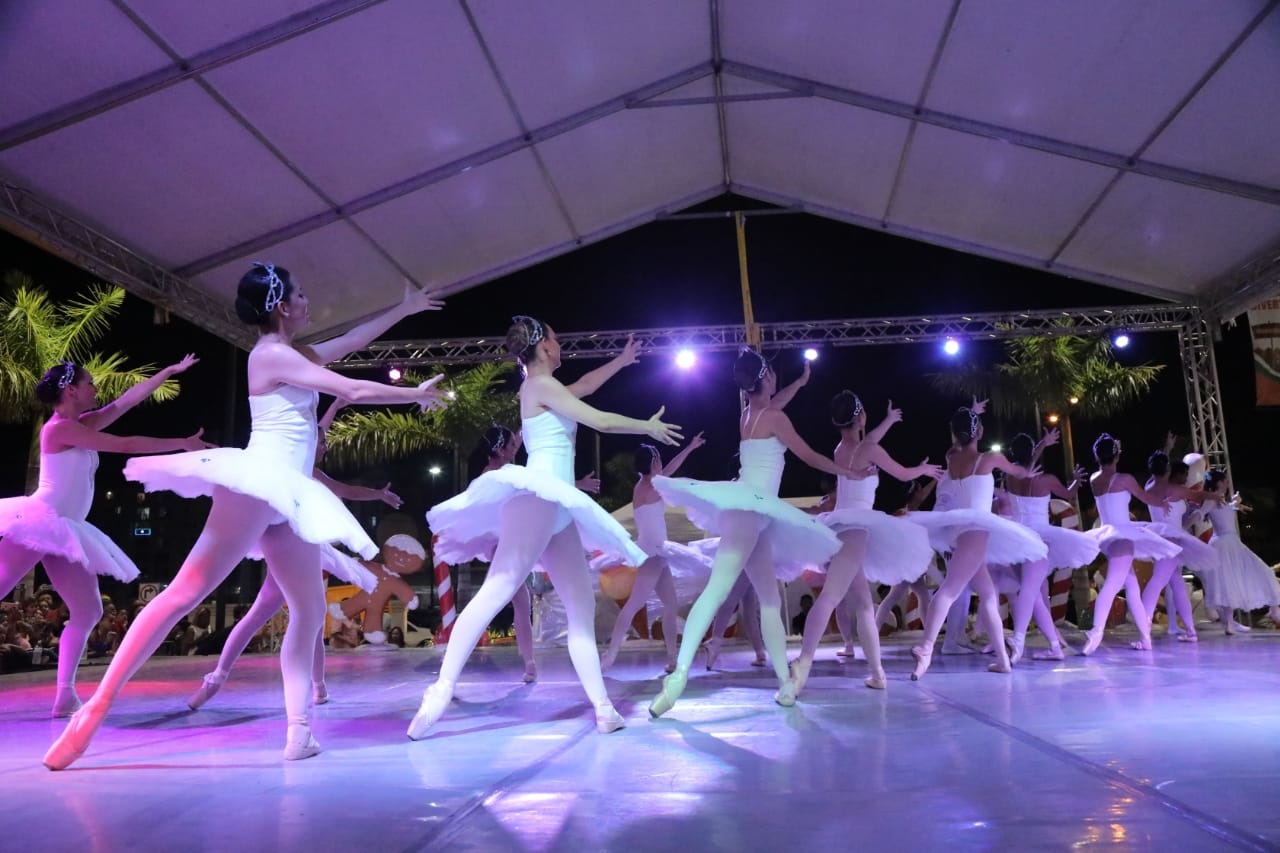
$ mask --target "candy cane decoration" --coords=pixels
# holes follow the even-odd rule
[[[456,612],[449,565],[443,562],[437,562],[434,567],[434,573],[438,599],[441,612],[441,628],[436,634],[434,639],[435,645],[447,644],[452,625],[456,618]],[[433,536],[433,552],[436,540]]]
[[[1055,569],[1049,580],[1049,595],[1051,615],[1055,622],[1065,618],[1072,589],[1072,569]],[[1062,528],[1075,530],[1080,529],[1080,517],[1075,507],[1067,501],[1053,498],[1050,503],[1050,511],[1053,518]]]

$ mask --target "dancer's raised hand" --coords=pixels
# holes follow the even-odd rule
[[[705,440],[702,432],[700,432],[691,438],[688,446],[690,450],[697,449],[705,444]]]
[[[901,409],[894,407],[892,400],[888,400],[887,409],[885,420],[887,424],[895,424],[903,421],[903,413]]]
[[[1060,430],[1056,427],[1049,427],[1045,432],[1039,443],[1042,449],[1058,444],[1060,440]]]
[[[402,500],[399,495],[391,490],[391,483],[389,482],[378,492],[378,499],[389,506],[394,509],[399,509],[402,504]]]
[[[989,399],[978,400],[975,395],[969,408],[972,413],[976,415],[981,415],[985,413]]]
[[[416,386],[420,396],[417,402],[420,408],[424,412],[436,409],[444,409],[449,404],[445,394],[435,389],[434,386],[445,376],[442,372]]]
[[[662,422],[661,418],[665,411],[664,405],[646,422],[646,434],[655,440],[668,445],[677,445],[683,438],[680,426]]]
[[[923,461],[913,468],[908,470],[912,471],[910,479],[914,480],[920,477],[927,477],[934,480],[940,479],[946,471],[942,466],[930,463],[927,456]]]
[[[592,494],[599,494],[601,485],[601,481],[596,475],[593,471],[575,482],[575,487],[582,491]]]
[[[615,359],[619,367],[624,367],[636,363],[638,359],[639,345],[633,335],[629,335],[627,341],[619,355]]]
[[[189,353],[178,362],[163,368],[160,372],[166,378],[184,372],[199,362],[199,358],[192,353]]]
[[[432,296],[428,291],[415,287],[409,280],[405,278],[405,289],[401,304],[409,315],[423,311],[431,311],[440,310],[445,307],[445,302]]]

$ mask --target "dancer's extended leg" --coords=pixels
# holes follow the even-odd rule
[[[707,662],[705,667],[711,671],[718,656],[724,635],[740,605],[750,588],[750,583],[745,574],[739,573],[729,592],[716,612],[711,627],[710,636],[706,641]],[[686,620],[685,637],[689,636],[689,624]],[[742,618],[740,614],[738,623],[742,625]]]
[[[679,601],[674,578],[668,566],[659,574],[655,589],[662,606],[663,637],[667,655],[666,672],[674,672],[678,653],[679,631]]]
[[[967,603],[969,582],[983,565],[989,534],[981,529],[963,532],[958,538],[949,561],[945,578],[933,596],[926,618],[924,634],[920,645],[911,649],[916,661],[911,680],[917,680],[925,674],[930,666],[934,644],[950,611],[963,594]]]
[[[1096,598],[1093,611],[1094,626],[1086,633],[1087,641],[1081,652],[1087,655],[1095,651],[1100,645],[1108,616],[1117,593],[1124,587],[1128,578],[1132,574],[1133,547],[1131,542],[1121,541],[1109,546],[1106,552],[1107,560],[1107,572],[1103,585]]]
[[[1023,654],[1027,631],[1042,595],[1042,585],[1051,570],[1048,559],[1043,559],[1022,564],[1020,574],[1020,584],[1018,593],[1013,605],[1013,634],[1009,641],[1011,647],[1010,663],[1016,665]],[[1056,640],[1056,631],[1045,635],[1051,642]],[[1042,632],[1045,626],[1041,625]]]
[[[824,583],[806,618],[800,654],[793,663],[792,670],[796,683],[797,694],[803,690],[820,641],[825,634],[828,623],[833,612],[844,608],[845,598],[853,594],[852,583],[859,573],[865,552],[867,535],[865,530],[847,530],[840,533],[841,548],[828,564]],[[864,636],[870,627],[878,645],[878,630],[875,624],[868,626],[859,622],[859,635],[865,647],[869,638]]]
[[[988,667],[989,671],[1006,673],[1012,671],[1004,640],[1003,626],[999,610],[999,592],[992,580],[986,566],[982,565],[974,575],[970,584],[979,597],[979,615],[989,640],[993,647],[996,661]]]
[[[537,677],[531,617],[532,599],[526,578],[519,586],[511,601],[513,609],[513,627],[519,652],[524,663],[524,673],[522,679],[525,683],[533,683]]]
[[[654,591],[662,572],[667,570],[666,560],[659,556],[651,556],[637,568],[631,594],[620,610],[612,630],[609,644],[601,660],[601,669],[607,669],[614,663],[636,614],[645,606],[650,596]]]
[[[775,572],[771,547],[767,538],[759,537],[745,564],[744,570],[750,580],[758,601],[761,636],[779,682],[779,690],[774,697],[778,704],[786,706],[794,705],[796,695],[795,684],[789,673],[786,651],[787,632],[782,621],[779,585]]]
[[[57,673],[57,687],[52,712],[53,717],[67,717],[77,711],[81,704],[75,690],[76,672],[90,633],[101,618],[103,610],[97,575],[89,572],[81,565],[71,563],[60,557],[44,556],[43,564],[53,586],[68,607],[69,617],[60,637]]]
[[[221,653],[215,670],[205,675],[202,684],[188,701],[189,708],[197,709],[215,695],[226,680],[233,666],[257,632],[280,610],[284,603],[284,598],[273,576],[269,572],[260,590],[249,610],[231,630]]]

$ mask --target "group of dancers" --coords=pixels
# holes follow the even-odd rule
[[[648,709],[655,718],[669,712],[681,697],[703,637],[749,587],[758,603],[759,636],[778,681],[776,703],[791,706],[805,685],[830,617],[847,598],[855,611],[873,690],[887,687],[871,584],[920,587],[937,554],[946,555],[946,573],[927,607],[923,641],[913,648],[913,681],[926,675],[947,613],[973,589],[995,659],[990,669],[1007,673],[1022,656],[1033,616],[1050,643],[1048,658],[1064,654],[1042,591],[1051,570],[1089,565],[1101,552],[1108,563],[1084,653],[1097,649],[1112,600],[1122,586],[1140,633],[1136,647],[1149,650],[1151,613],[1164,587],[1171,625],[1178,614],[1192,640],[1196,631],[1178,566],[1201,572],[1208,604],[1220,610],[1229,633],[1241,630],[1233,611],[1269,607],[1280,617],[1280,588],[1269,568],[1240,542],[1229,486],[1219,472],[1210,473],[1203,489],[1187,488],[1165,450],[1152,455],[1146,488],[1117,470],[1121,443],[1105,433],[1093,446],[1099,469],[1090,479],[1102,525],[1084,533],[1049,525],[1049,496],[1071,497],[1082,482],[1081,470],[1069,486],[1038,468],[1038,455],[1053,439],[1016,438],[1008,454],[981,451],[983,404],[977,401],[952,416],[945,469],[928,461],[907,467],[891,458],[879,442],[901,415],[895,408],[870,432],[863,402],[848,390],[831,400],[831,419],[841,436],[830,457],[815,450],[799,435],[784,409],[808,375],[779,390],[771,364],[754,349],[740,352],[732,374],[745,402],[738,414],[741,470],[732,481],[711,482],[672,476],[702,439],[697,435],[665,465],[658,447],[682,443],[682,427],[664,421],[662,408],[646,419],[602,411],[584,400],[638,356],[633,342],[618,357],[567,386],[557,379],[561,350],[553,327],[534,317],[516,316],[507,332],[506,349],[522,366],[519,433],[498,426],[485,436],[490,464],[465,490],[427,512],[438,559],[489,561],[486,579],[453,625],[436,681],[427,688],[407,731],[410,739],[423,739],[448,708],[465,663],[495,615],[513,599],[526,682],[535,680],[526,579],[536,567],[548,575],[565,606],[570,657],[604,734],[626,726],[607,693],[601,671],[614,661],[631,619],[653,592],[662,604],[668,653],[667,675]],[[41,380],[36,394],[54,410],[41,434],[41,487],[31,496],[0,501],[0,595],[41,560],[72,613],[62,640],[54,715],[72,717],[43,760],[49,769],[62,770],[82,756],[122,688],[183,616],[204,600],[246,554],[264,557],[269,577],[246,632],[285,603],[291,615],[281,651],[287,730],[284,758],[301,760],[321,751],[310,727],[312,705],[325,701],[322,633],[325,610],[323,571],[367,587],[373,577],[334,544],[369,559],[377,548],[338,497],[399,501],[386,489],[357,495],[318,474],[316,402],[321,393],[355,404],[446,405],[434,378],[412,388],[351,379],[323,366],[367,344],[404,316],[443,305],[409,287],[399,305],[328,342],[303,346],[295,340],[309,320],[308,299],[287,269],[258,262],[239,281],[236,313],[261,333],[247,360],[252,434],[245,449],[210,447],[198,433],[186,438],[119,437],[102,431],[169,377],[196,364],[189,356],[99,409],[91,376],[71,362],[57,365]],[[205,528],[170,584],[135,619],[92,697],[82,704],[74,689],[74,674],[88,631],[99,617],[98,573],[130,581],[138,572],[119,548],[86,521],[98,451],[129,454],[124,474],[144,487],[213,498]],[[638,542],[575,483],[574,446],[578,424],[603,432],[639,435],[635,505]],[[595,601],[588,552],[638,568],[635,586],[602,659],[595,641]],[[809,514],[777,497],[787,450],[802,462],[838,479],[833,509]],[[825,572],[822,590],[808,616],[798,658],[788,662],[778,583],[815,570]],[[937,480],[936,507],[895,517],[872,508],[881,472],[902,481]],[[679,507],[713,537],[695,549],[666,541],[664,506]],[[218,691],[244,643],[229,641],[227,653],[189,702],[197,708]],[[1210,547],[1182,531],[1181,519],[1190,503],[1208,515],[1217,531]],[[706,578],[677,638],[679,581]],[[1013,600],[1013,635],[1006,642],[997,602],[1002,590]],[[1133,559],[1156,560],[1155,576],[1143,591],[1132,573]],[[1151,524],[1130,521],[1128,504],[1135,497],[1153,509]],[[993,473],[1006,475],[999,501]],[[528,460],[514,464],[521,440]]]

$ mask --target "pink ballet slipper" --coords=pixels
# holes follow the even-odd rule
[[[687,684],[688,670],[678,668],[674,672],[664,678],[662,690],[651,702],[648,709],[651,716],[655,718],[660,717],[672,708],[683,692]]]
[[[91,702],[82,706],[73,716],[64,731],[45,754],[43,762],[48,769],[56,771],[65,769],[81,757],[87,749],[94,735],[101,725],[109,709],[109,703],[104,701]]]
[[[767,660],[763,656],[759,656],[749,664],[754,667],[758,667],[762,668],[767,665]]]
[[[407,736],[413,740],[419,740],[424,738],[429,730],[442,716],[452,698],[454,683],[440,679],[425,691],[418,711],[412,719],[407,731]]]
[[[1044,650],[1037,650],[1031,654],[1031,660],[1061,661],[1065,659],[1064,653],[1061,647],[1054,647]]]
[[[1012,672],[1012,666],[1006,662],[996,661],[988,666],[988,671],[994,673],[1008,673]]]
[[[312,705],[318,705],[328,704],[329,700],[329,695],[327,691],[327,685],[323,682],[313,682],[312,689]]]
[[[793,679],[789,678],[782,683],[779,689],[775,694],[774,699],[777,704],[784,707],[790,707],[795,705],[798,691],[796,686],[796,682]]]
[[[911,648],[911,654],[915,659],[916,663],[911,676],[911,681],[918,681],[926,674],[931,664],[931,660],[933,655],[933,647],[924,647],[916,646]]]
[[[320,746],[311,733],[309,723],[290,723],[288,727],[287,743],[283,753],[284,760],[292,761],[301,760],[318,755],[321,751]]]
[[[715,662],[718,658],[720,651],[719,644],[713,639],[703,644],[702,648],[706,653],[705,669],[709,671],[713,670]]]
[[[597,731],[602,734],[612,733],[625,727],[626,721],[616,710],[608,701],[595,705],[596,723]]]
[[[68,718],[72,716],[82,707],[82,703],[72,686],[67,688],[59,688],[56,694],[51,714],[52,718]]]
[[[1010,665],[1016,666],[1023,656],[1025,648],[1025,639],[1015,635],[1007,638],[1006,641]]]
[[[536,662],[531,661],[526,664],[522,678],[524,684],[531,684],[537,681],[537,669]],[[602,663],[602,672],[604,668],[603,661]]]
[[[864,681],[865,686],[871,689],[878,690],[887,690],[887,680],[883,671],[868,676]]]
[[[601,656],[600,663],[600,667],[602,672],[608,671],[616,662],[617,652],[616,648],[611,644]]]
[[[673,673],[676,669],[678,664],[676,660],[671,660],[667,662],[664,668],[664,673],[668,674]]]
[[[812,664],[812,660],[801,656],[792,662],[790,666],[791,677],[794,682],[796,696],[800,693],[807,682]]]
[[[191,710],[197,710],[210,699],[217,694],[225,682],[225,675],[222,679],[217,677],[217,671],[204,675],[202,684],[188,700],[187,704]]]
[[[1103,638],[1104,627],[1095,627],[1085,632],[1086,634],[1086,642],[1080,653],[1086,656],[1090,655],[1098,649]]]

